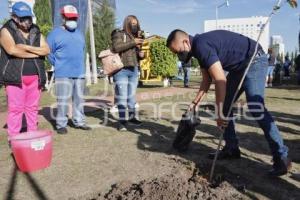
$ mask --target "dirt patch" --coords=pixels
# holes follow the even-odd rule
[[[240,192],[228,182],[224,181],[214,188],[210,184],[204,177],[200,175],[197,169],[192,170],[188,170],[181,171],[177,173],[174,173],[150,180],[145,180],[138,183],[137,184],[128,182],[124,182],[116,184],[111,187],[110,191],[105,194],[98,194],[94,196],[83,199],[100,200],[196,200],[201,199],[218,200],[222,200],[249,199],[247,196]]]

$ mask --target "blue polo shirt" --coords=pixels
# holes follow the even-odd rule
[[[249,38],[240,34],[224,30],[218,30],[196,35],[194,37],[190,36],[190,38],[192,49],[192,56],[196,58],[199,62],[201,68],[207,69],[216,62],[220,61],[224,70],[229,72],[236,71],[244,70],[247,66],[244,61],[248,60],[253,54],[256,46],[256,41]],[[260,45],[259,44],[259,49],[262,49]]]

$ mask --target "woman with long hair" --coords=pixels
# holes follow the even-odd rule
[[[118,131],[126,131],[128,123],[135,125],[139,125],[142,123],[136,117],[136,112],[135,107],[136,101],[135,99],[138,82],[138,72],[139,60],[143,59],[144,55],[141,50],[141,46],[144,40],[140,38],[141,30],[139,21],[136,16],[130,15],[125,18],[122,30],[118,29],[114,30],[111,35],[112,37],[112,51],[119,54],[125,67],[113,75],[113,77],[115,84],[115,98],[119,113],[119,120]],[[128,120],[126,120],[126,111],[128,108]]]

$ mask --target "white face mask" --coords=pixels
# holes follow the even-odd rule
[[[66,20],[65,25],[68,30],[73,31],[77,28],[77,21],[73,20]]]

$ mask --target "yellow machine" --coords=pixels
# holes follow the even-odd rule
[[[146,38],[143,44],[142,49],[145,55],[145,57],[144,59],[140,61],[140,78],[139,80],[140,84],[151,82],[158,82],[162,81],[162,77],[160,76],[156,76],[151,73],[151,65],[150,50],[150,46],[151,42],[161,39],[162,39],[162,37],[155,35],[148,38]]]

